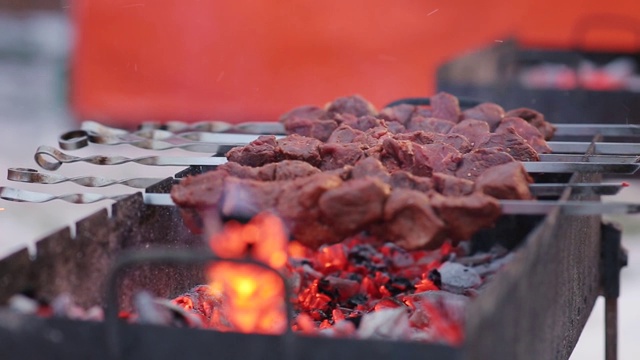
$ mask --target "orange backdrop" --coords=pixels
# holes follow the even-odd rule
[[[291,107],[302,104],[321,104],[338,96],[359,93],[379,106],[399,97],[429,95],[434,91],[435,68],[445,60],[514,35],[527,44],[567,47],[573,45],[572,30],[579,19],[593,13],[624,14],[640,22],[640,6],[636,0],[605,1],[495,0],[321,0],[286,0],[270,1],[248,0],[74,0],[72,4],[73,20],[76,26],[76,45],[72,62],[71,103],[78,118],[114,123],[137,122],[143,120],[188,120],[219,119],[231,121],[272,120]],[[639,42],[631,31],[608,26],[590,30],[586,42],[595,47],[632,48]]]

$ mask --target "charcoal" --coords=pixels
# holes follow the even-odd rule
[[[485,277],[494,273],[507,264],[513,259],[514,255],[513,253],[510,253],[505,256],[500,258],[494,259],[493,261],[473,267],[474,271],[482,277]]]
[[[409,316],[405,308],[397,308],[395,309],[382,309],[378,311],[366,314],[363,316],[357,331],[358,337],[362,338],[373,339],[396,340],[407,339],[411,333],[409,321]]]
[[[38,301],[37,301],[31,297],[21,294],[17,294],[10,297],[8,301],[8,308],[19,313],[26,314],[34,314],[38,311],[39,305]]]
[[[429,271],[427,278],[431,281],[434,282],[432,283],[438,287],[441,287],[442,285],[442,276],[438,269],[433,269]]]
[[[415,264],[415,261],[410,253],[404,249],[393,243],[385,243],[381,250],[385,256],[389,261],[393,267],[397,268],[401,268],[409,266]]]
[[[464,289],[477,287],[483,282],[477,272],[473,268],[465,266],[461,264],[452,262],[445,262],[439,267],[438,271],[440,272],[442,284],[451,287]]]
[[[469,298],[465,296],[447,291],[427,291],[409,295],[404,297],[404,301],[408,301],[418,303],[426,301],[435,306],[435,308],[443,312],[447,319],[450,319],[457,323],[462,323],[464,320],[464,313],[465,307],[469,302]]]

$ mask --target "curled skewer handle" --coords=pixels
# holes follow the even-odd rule
[[[163,180],[160,178],[136,178],[122,179],[118,180],[100,177],[86,176],[71,177],[70,178],[55,174],[47,174],[38,172],[38,170],[26,168],[8,168],[7,179],[13,181],[43,184],[56,184],[64,182],[72,182],[85,187],[104,187],[114,185],[122,185],[134,188],[146,188]]]

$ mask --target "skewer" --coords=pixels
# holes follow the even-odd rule
[[[597,201],[565,201],[543,200],[499,200],[503,214],[522,215],[544,215],[558,208],[564,215],[588,215],[611,214],[635,214],[640,212],[640,204],[628,203],[604,203]],[[108,196],[94,193],[81,193],[62,195],[57,195],[23,190],[7,187],[0,187],[0,198],[10,201],[37,203],[42,203],[56,200],[60,200],[76,204],[87,204],[107,200],[117,201],[132,195],[128,194]],[[169,194],[143,193],[144,204],[158,206],[176,206]]]
[[[70,163],[83,162],[99,165],[117,165],[131,162],[143,165],[164,166],[214,166],[221,165],[227,162],[227,158],[218,156],[210,157],[179,157],[149,156],[133,158],[118,156],[99,156],[99,155],[80,157],[69,155],[49,146],[41,146],[36,150],[35,160],[38,165],[47,170],[56,170],[64,164]],[[618,163],[596,162],[523,162],[525,169],[531,173],[571,173],[575,172],[592,173],[596,172],[600,173],[633,174],[639,169],[640,163]]]
[[[147,178],[111,179],[100,177],[89,176],[67,177],[61,175],[41,173],[34,169],[18,168],[10,168],[8,171],[7,179],[12,181],[29,183],[44,184],[56,184],[66,182],[72,182],[79,185],[87,187],[104,187],[114,185],[122,185],[134,188],[138,188],[142,189],[164,180],[163,178]],[[573,188],[573,193],[578,194],[615,195],[626,185],[624,183],[616,184],[586,183],[567,184],[561,183],[543,183],[529,185],[531,193],[535,196],[552,196],[559,195],[568,187]],[[172,179],[177,183],[181,179]]]
[[[246,134],[193,131],[176,134],[170,131],[155,129],[145,129],[130,133],[124,130],[112,128],[93,122],[84,122],[81,130],[70,131],[60,136],[58,143],[62,150],[73,150],[85,147],[92,143],[108,145],[119,145],[126,144],[145,149],[156,150],[164,150],[177,148],[197,152],[216,153],[224,146],[242,146],[254,141],[259,135],[254,133]],[[623,135],[629,135],[640,134],[640,125],[611,125],[597,124],[589,125],[555,124],[565,132],[574,131],[573,136],[592,131],[595,136],[598,128],[604,135],[616,133]],[[607,155],[640,155],[640,143],[621,143],[597,142],[594,154]],[[555,153],[574,154],[585,154],[592,143],[588,142],[567,142],[549,141],[547,143]],[[240,124],[236,126],[256,130],[261,125],[263,130],[268,130],[277,137],[284,136],[285,132],[282,124],[271,122],[267,123],[250,123]],[[583,126],[583,131],[578,127]]]

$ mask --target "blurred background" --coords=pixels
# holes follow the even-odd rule
[[[359,93],[380,107],[398,98],[430,95],[440,90],[501,104],[508,108],[528,105],[544,112],[549,120],[559,122],[640,123],[640,7],[636,0],[603,1],[497,0],[394,0],[252,1],[152,0],[0,0],[0,174],[12,167],[36,167],[32,158],[37,145],[57,146],[57,135],[79,127],[82,120],[94,120],[114,126],[133,128],[142,121],[197,120],[251,121],[273,120],[292,107],[303,104],[323,104],[338,96]],[[104,207],[107,203],[77,206],[56,202],[38,205],[1,202],[0,207],[0,256],[5,256]],[[640,323],[640,264],[636,259],[640,251],[640,230],[631,217],[623,220],[626,246],[630,249],[630,266],[624,269],[620,314],[620,359],[640,359],[640,347],[634,342]],[[181,168],[156,168],[128,165],[107,168],[81,164],[59,170],[64,176],[95,175],[116,178],[143,176],[170,177]],[[604,339],[603,305],[598,303],[571,359],[603,359]],[[47,185],[47,192],[61,194],[88,190],[73,184]],[[631,179],[633,186],[619,197],[626,201],[640,201],[640,181]],[[108,149],[110,155],[143,156],[145,151],[126,146]],[[79,155],[104,154],[106,149],[97,145],[73,153]],[[129,188],[115,186],[93,191],[108,194],[132,192]],[[44,191],[40,185],[19,184],[22,189]],[[0,186],[17,186],[2,177]],[[186,155],[178,149],[167,154]]]

